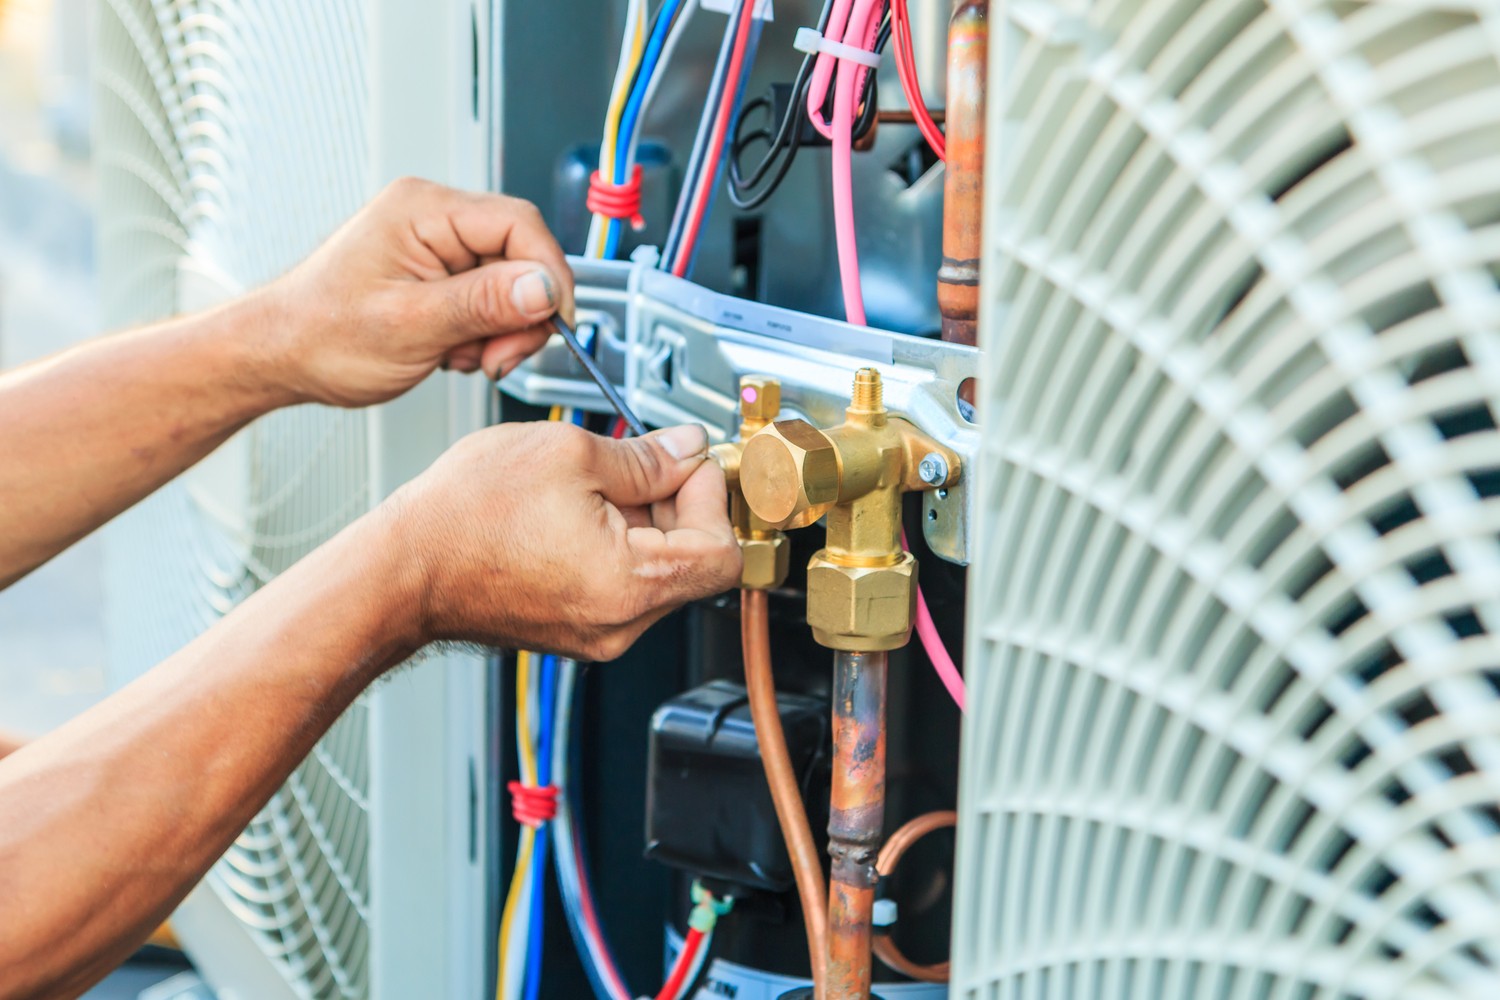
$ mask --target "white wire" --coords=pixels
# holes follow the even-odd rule
[[[668,1000],[681,1000],[688,996],[688,992],[701,973],[706,962],[711,948],[715,930],[711,929],[704,934],[700,942],[697,953],[678,993]]]
[[[559,670],[552,765],[554,784],[561,790],[556,815],[551,825],[554,852],[556,856],[560,894],[565,908],[578,915],[581,924],[581,873],[578,869],[573,846],[573,825],[567,794],[569,782],[571,707],[578,669],[577,661],[562,659]],[[616,1000],[632,1000],[628,993],[620,990],[616,980],[603,972],[610,964],[597,939],[585,934],[589,955],[598,979]]]
[[[626,29],[622,36],[620,53],[607,107],[612,108],[616,106],[616,99],[620,97],[620,106],[623,110],[623,91],[630,86],[633,73],[631,54],[634,43],[645,33],[644,0],[630,0],[626,14]],[[596,213],[592,215],[586,246],[587,256],[598,258],[602,255],[608,220]],[[612,168],[612,164],[606,164],[601,160],[599,167],[602,177],[606,168]],[[621,155],[616,135],[616,156]],[[606,130],[610,127],[606,120]]]
[[[523,870],[519,865],[519,851],[518,847],[518,864],[511,878],[523,878],[525,889],[517,904],[517,912],[513,917],[509,935],[506,942],[505,973],[502,996],[506,1000],[520,1000],[523,989],[527,950],[529,945],[531,901],[533,882],[530,876],[530,864]]]
[[[644,131],[644,123],[658,87],[671,60],[676,47],[686,32],[688,25],[699,6],[698,0],[683,0],[684,6],[663,45],[656,68],[651,77],[643,97],[636,126],[628,149],[627,172],[634,167],[640,137]]]

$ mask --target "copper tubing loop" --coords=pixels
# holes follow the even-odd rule
[[[877,872],[882,879],[891,875],[908,849],[921,838],[936,830],[956,826],[958,817],[956,811],[948,810],[924,814],[909,821],[892,834],[879,854],[876,864]],[[873,951],[883,964],[916,980],[937,983],[948,982],[950,974],[950,965],[948,961],[926,965],[913,962],[901,952],[889,934],[877,936],[874,940]]]
[[[758,738],[763,764],[780,826],[794,869],[796,884],[804,916],[815,995],[821,999],[825,994],[824,965],[828,951],[827,913],[825,907],[825,885],[820,858],[801,797],[800,786],[790,759],[776,698],[770,651],[767,593],[762,590],[741,590],[742,644],[746,682],[752,719]]]

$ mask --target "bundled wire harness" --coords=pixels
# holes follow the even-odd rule
[[[724,150],[734,122],[739,113],[741,100],[759,38],[761,22],[753,13],[754,0],[740,0],[726,27],[697,134],[659,266],[677,276],[687,276],[691,271],[698,244],[698,237],[706,220],[722,169]]]
[[[536,1000],[542,977],[543,903],[549,853],[554,867],[559,894],[574,944],[595,995],[602,1000],[632,1000],[632,995],[603,933],[589,875],[581,825],[577,821],[578,789],[573,762],[580,753],[580,730],[575,725],[582,665],[570,659],[520,652],[516,664],[516,726],[521,779],[509,784],[513,813],[521,829],[516,862],[502,916],[496,996],[501,1000]],[[680,1000],[699,977],[707,961],[717,920],[731,909],[732,902],[694,884],[688,936],[656,1000]]]

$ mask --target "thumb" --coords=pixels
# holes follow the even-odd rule
[[[596,460],[592,469],[600,495],[618,506],[629,507],[643,506],[674,496],[705,459],[708,441],[705,429],[696,425],[684,425],[654,432],[642,437],[619,440],[597,437]]]
[[[432,303],[438,325],[451,343],[458,344],[531,328],[554,314],[562,300],[561,282],[546,266],[537,262],[507,260],[490,263],[423,286],[433,297]]]

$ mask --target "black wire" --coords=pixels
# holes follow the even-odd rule
[[[762,127],[746,135],[745,128],[748,113],[741,115],[730,148],[727,183],[729,199],[740,211],[753,211],[765,205],[785,178],[802,144],[806,118],[805,107],[815,55],[807,54],[792,85],[791,99],[769,142],[769,148],[748,176],[744,175],[740,162],[746,150],[756,141],[766,141],[770,131]],[[878,110],[877,72],[872,68],[865,78],[861,112],[853,127],[853,137],[856,141],[865,137],[874,126]],[[891,16],[888,8],[884,14],[874,49],[878,53],[883,52],[890,39],[892,27]],[[819,18],[818,31],[824,32],[831,17],[832,0],[826,0]],[[763,97],[746,106],[747,113],[752,106],[774,111],[773,102]]]
[[[746,144],[740,130],[747,116],[742,115],[731,147],[728,168],[728,191],[731,201],[742,210],[753,210],[763,205],[783,180],[801,143],[801,106],[805,101],[815,57],[810,52],[804,58],[793,83],[791,100],[778,125],[770,148],[748,178],[742,175],[739,161]],[[833,0],[825,0],[819,17],[817,31],[825,32],[831,18]],[[777,172],[762,191],[750,194],[765,178],[774,166]],[[768,110],[774,110],[770,101],[762,98]]]

